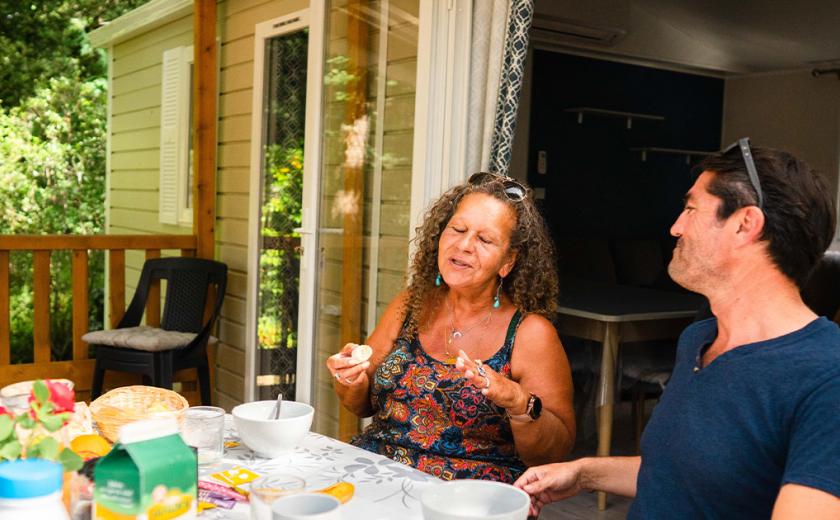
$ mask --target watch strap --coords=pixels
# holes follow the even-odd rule
[[[531,392],[527,405],[526,410],[524,414],[507,414],[509,419],[514,422],[526,423],[535,421],[539,416],[538,414],[536,418],[534,415],[534,408],[536,401],[540,398]]]

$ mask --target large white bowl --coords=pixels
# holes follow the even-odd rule
[[[314,414],[314,408],[308,404],[292,401],[283,401],[279,419],[268,419],[275,405],[275,400],[245,403],[237,406],[232,410],[235,425],[241,439],[246,446],[262,457],[273,458],[293,449],[305,436],[310,429]]]
[[[420,495],[424,520],[526,520],[530,504],[530,498],[527,493],[511,485],[498,482],[482,480],[455,480],[428,488]]]

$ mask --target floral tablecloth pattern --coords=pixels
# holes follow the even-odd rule
[[[239,446],[225,449],[224,458],[218,463],[201,467],[198,473],[202,476],[238,466],[245,467],[258,474],[285,473],[304,478],[308,490],[320,489],[341,481],[351,482],[355,487],[355,493],[352,499],[342,507],[342,517],[348,520],[353,519],[376,520],[397,519],[401,520],[422,519],[420,495],[427,487],[442,482],[432,476],[387,458],[325,436],[310,432],[293,451],[272,459],[267,459],[256,455],[241,442],[233,426],[232,419],[229,415],[226,419],[225,443],[240,442]],[[209,509],[198,515],[201,520],[233,519],[244,520],[251,518],[248,503],[239,503],[233,510]]]

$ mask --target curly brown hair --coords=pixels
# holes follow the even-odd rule
[[[438,272],[437,261],[440,236],[463,198],[469,194],[482,193],[492,196],[512,209],[517,217],[517,222],[510,240],[510,248],[518,253],[516,262],[503,285],[503,290],[517,308],[527,313],[539,314],[551,320],[556,311],[559,286],[554,247],[543,219],[534,203],[531,190],[525,186],[526,194],[522,200],[511,200],[507,194],[501,177],[493,177],[486,182],[475,184],[465,183],[452,188],[441,196],[426,213],[413,241],[416,249],[409,272],[409,280],[403,315],[408,318],[405,330],[407,337],[414,337],[424,316],[424,308],[436,308],[435,302],[445,294],[445,281],[441,287],[434,286]]]

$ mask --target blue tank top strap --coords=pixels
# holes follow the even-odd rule
[[[508,327],[507,333],[505,333],[505,340],[504,347],[507,349],[513,348],[513,340],[516,336],[516,332],[519,327],[519,325],[524,317],[521,310],[517,309],[516,310],[511,318]]]

